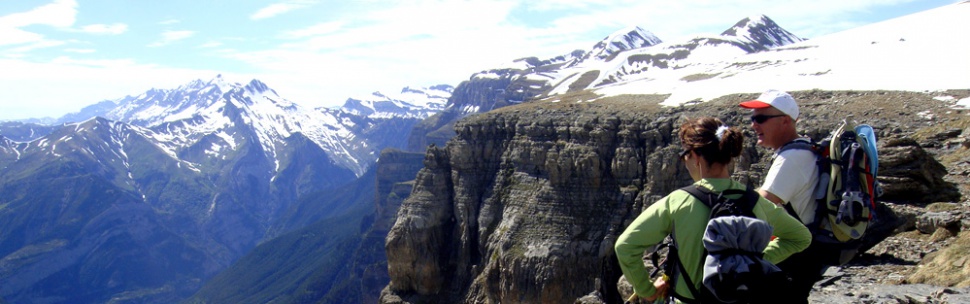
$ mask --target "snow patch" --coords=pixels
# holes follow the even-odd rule
[[[955,107],[966,109],[970,109],[970,97],[966,97],[968,98],[964,98],[957,101],[956,102],[954,106]]]

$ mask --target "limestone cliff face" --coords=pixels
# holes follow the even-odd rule
[[[375,195],[376,217],[373,229],[382,232],[378,235],[385,235],[394,223],[400,204],[410,194],[413,184],[413,180],[417,172],[424,167],[423,160],[425,154],[407,152],[394,149],[385,149],[380,155],[376,170],[376,191]]]
[[[362,233],[360,244],[354,255],[355,270],[359,278],[361,299],[361,303],[376,303],[382,290],[389,282],[386,253],[383,247],[385,238],[395,221],[399,207],[412,190],[414,177],[423,166],[424,154],[406,152],[393,149],[386,149],[381,152],[379,160],[376,166],[375,212],[370,226],[366,227],[367,220],[363,225],[365,229]]]
[[[772,152],[756,146],[747,121],[748,111],[737,108],[737,102],[755,97],[741,94],[712,101],[704,105],[664,109],[649,101],[598,101],[594,103],[529,103],[468,117],[455,124],[455,136],[444,146],[431,146],[425,155],[424,166],[418,173],[411,194],[402,204],[386,240],[390,284],[381,292],[381,303],[565,303],[577,301],[614,303],[622,301],[616,286],[620,274],[613,251],[614,240],[645,207],[671,191],[692,182],[677,157],[681,147],[675,135],[684,117],[715,116],[746,131],[746,147],[734,170],[734,177],[757,186]],[[877,127],[880,136],[905,136],[903,131],[916,112],[883,110],[899,104],[874,104],[863,94],[806,92],[795,95],[807,112],[799,124],[806,134],[816,135],[831,128],[849,113]],[[825,107],[825,101],[840,97],[840,108]],[[906,162],[935,162],[932,157],[910,157]],[[940,191],[946,184],[928,186],[927,191]],[[915,99],[931,97],[903,96]],[[942,172],[926,171],[935,176]]]
[[[612,251],[613,242],[633,212],[689,180],[677,162],[678,145],[672,145],[679,116],[651,116],[642,112],[603,108],[549,106],[525,111],[500,111],[470,117],[456,124],[456,136],[444,147],[431,147],[426,155],[425,166],[418,174],[412,194],[402,205],[395,225],[387,237],[388,265],[391,281],[383,300],[387,302],[401,301],[522,303],[555,302],[579,298],[592,292],[610,293],[619,274]]]

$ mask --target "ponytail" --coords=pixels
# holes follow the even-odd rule
[[[703,117],[695,119],[689,120],[682,125],[678,135],[685,150],[692,150],[699,154],[709,163],[715,163],[728,164],[734,158],[740,156],[743,148],[743,133],[736,127],[730,127],[724,124],[721,120],[711,117]]]

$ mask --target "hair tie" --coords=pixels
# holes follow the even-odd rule
[[[729,127],[725,125],[720,125],[722,126],[719,126],[715,133],[716,137],[717,137],[718,141],[722,141],[725,131],[729,129]]]

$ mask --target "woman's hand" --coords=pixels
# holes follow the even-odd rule
[[[645,298],[648,302],[652,302],[658,299],[666,298],[666,295],[669,288],[669,285],[667,281],[667,276],[665,275],[657,278],[654,282],[654,287],[656,288],[656,292],[652,296]]]

